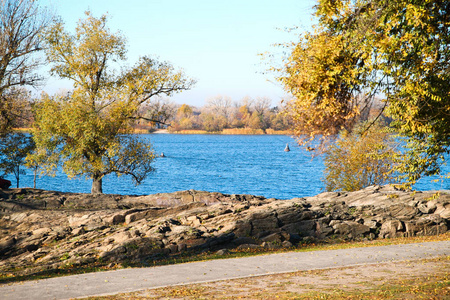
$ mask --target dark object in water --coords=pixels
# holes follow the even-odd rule
[[[164,153],[161,153],[160,157],[165,157]]]
[[[289,152],[290,150],[289,146],[287,143],[286,146],[284,150],[285,152]]]
[[[11,185],[11,181],[1,178],[0,179],[0,188],[3,189],[8,189]]]

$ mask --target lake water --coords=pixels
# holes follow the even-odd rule
[[[206,191],[213,191],[231,194],[250,194],[281,199],[290,199],[296,197],[313,196],[323,191],[322,174],[324,167],[321,157],[312,158],[310,153],[297,146],[293,138],[286,136],[260,135],[192,135],[151,134],[140,136],[151,141],[157,154],[164,153],[166,157],[156,159],[153,165],[156,170],[140,186],[134,186],[130,178],[125,176],[117,177],[112,174],[103,179],[103,193],[141,195],[192,189]],[[91,180],[75,179],[68,179],[64,173],[59,173],[54,177],[43,176],[37,179],[37,188],[69,192],[90,193]],[[431,179],[427,178],[422,180],[415,188],[422,190],[437,189],[450,189],[449,181],[442,183],[431,183]],[[33,185],[33,173],[27,169],[27,175],[21,175],[20,187],[29,187]],[[15,188],[15,178],[10,175],[6,178],[11,180]],[[289,144],[291,152],[284,152],[285,145]]]

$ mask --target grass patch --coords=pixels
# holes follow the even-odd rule
[[[45,270],[41,270],[37,271],[32,274],[20,275],[15,275],[13,269],[9,272],[2,272],[0,275],[0,284],[4,284],[8,283],[24,281],[44,279],[58,277],[74,275],[94,272],[107,271],[112,269],[105,266],[100,263],[95,263],[93,264],[86,265],[79,267],[75,267],[72,265],[64,265],[59,268]]]

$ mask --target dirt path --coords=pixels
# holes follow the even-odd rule
[[[447,280],[447,286],[440,290],[435,292],[431,299],[450,299],[450,288],[448,281],[450,274],[450,257],[442,257],[437,259],[425,260],[417,260],[385,263],[373,265],[362,265],[351,267],[296,272],[214,282],[148,290],[141,292],[122,294],[94,299],[112,299],[116,300],[133,299],[297,299],[301,298],[312,299],[316,297],[322,299],[318,293],[328,293],[332,295],[341,292],[348,292],[356,298],[364,298],[365,293],[370,293],[375,290],[379,292],[382,287],[386,286],[394,292],[386,298],[402,299],[411,289],[413,294],[416,294],[414,283],[421,287],[421,283],[432,284],[437,281]],[[408,286],[410,290],[397,291],[397,296],[395,292],[401,284]]]
[[[450,256],[450,241],[434,242],[371,247],[308,252],[293,252],[238,258],[206,261],[149,268],[124,269],[106,272],[102,272],[62,277],[0,286],[0,299],[64,299],[100,295],[109,295],[126,292],[133,292],[153,288],[209,282],[266,275],[325,269],[373,264],[374,269],[380,263],[436,258],[434,257]]]

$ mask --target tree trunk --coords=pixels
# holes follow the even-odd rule
[[[20,171],[19,166],[17,166],[17,170],[15,171],[17,171],[16,176],[16,185],[18,189],[19,187],[19,181]]]
[[[33,186],[34,189],[36,189],[36,182],[37,172],[37,168],[35,168],[34,171]]]
[[[94,175],[93,177],[93,181],[91,190],[91,194],[101,194],[103,193],[102,188],[102,176],[100,175]]]

